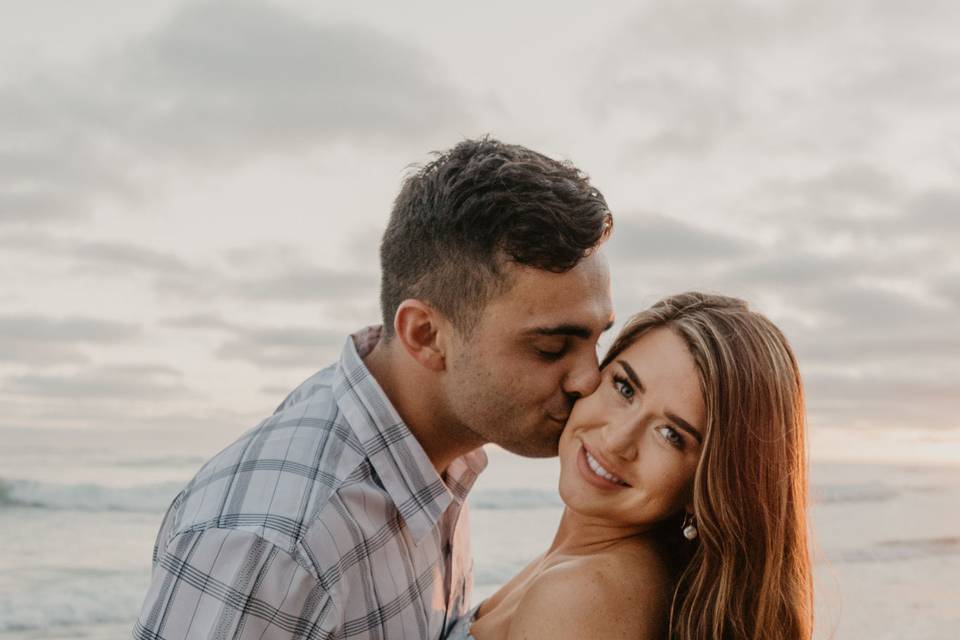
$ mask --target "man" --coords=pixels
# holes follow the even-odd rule
[[[612,221],[603,197],[578,170],[522,147],[485,139],[462,142],[404,181],[381,244],[383,326],[365,329],[348,338],[338,363],[312,376],[289,395],[275,413],[207,463],[171,505],[156,541],[152,582],[133,635],[142,639],[215,638],[440,638],[467,606],[472,579],[465,497],[487,460],[480,446],[491,441],[524,456],[553,456],[573,401],[598,386],[596,340],[612,323],[608,268],[600,250]]]

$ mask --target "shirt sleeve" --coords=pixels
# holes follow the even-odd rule
[[[218,638],[276,640],[322,640],[332,637],[336,618],[336,607],[331,597],[312,573],[299,564],[290,553],[253,533],[238,529],[213,529],[181,532],[156,550],[151,582],[133,634],[136,640],[170,640]]]

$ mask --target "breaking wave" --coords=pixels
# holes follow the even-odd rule
[[[562,501],[556,490],[525,489],[519,488],[515,489],[480,489],[470,495],[470,508],[480,510],[500,510],[523,509],[550,508],[562,506]]]
[[[98,511],[118,511],[147,513],[163,512],[184,485],[180,482],[169,482],[129,487],[112,487],[94,484],[61,484],[24,480],[0,478],[0,509],[13,508],[29,508],[59,510]]]

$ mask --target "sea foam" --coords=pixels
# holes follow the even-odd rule
[[[99,511],[116,511],[146,513],[161,512],[166,509],[180,490],[186,485],[182,482],[168,482],[127,487],[114,487],[90,483],[74,484],[61,484],[19,479],[0,479],[0,508],[30,508],[60,510]],[[522,488],[512,489],[480,489],[470,496],[470,508],[478,510],[499,510],[553,508],[563,505],[556,491]]]
[[[503,510],[549,508],[559,507],[563,504],[559,495],[556,490],[548,490],[525,488],[512,488],[508,489],[480,489],[470,494],[469,502],[471,509],[480,510]]]
[[[47,576],[39,569],[23,589],[0,597],[0,632],[32,632],[30,637],[38,637],[35,632],[100,624],[127,624],[132,627],[136,613],[142,602],[148,580],[146,571],[58,571]]]
[[[30,508],[60,510],[101,511],[119,511],[149,513],[163,512],[184,485],[180,482],[169,482],[128,487],[113,487],[95,484],[60,484],[26,480],[0,478],[0,509],[13,508]]]

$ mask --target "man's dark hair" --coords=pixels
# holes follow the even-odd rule
[[[511,145],[486,137],[478,140],[465,140],[442,154],[404,181],[381,243],[381,304],[385,337],[392,337],[394,316],[401,301],[410,298],[422,299],[448,317],[462,335],[469,335],[488,301],[509,286],[504,268],[509,262],[559,273],[568,271],[606,239],[613,221],[603,195],[589,183],[587,176],[570,163],[557,161],[519,145]]]

